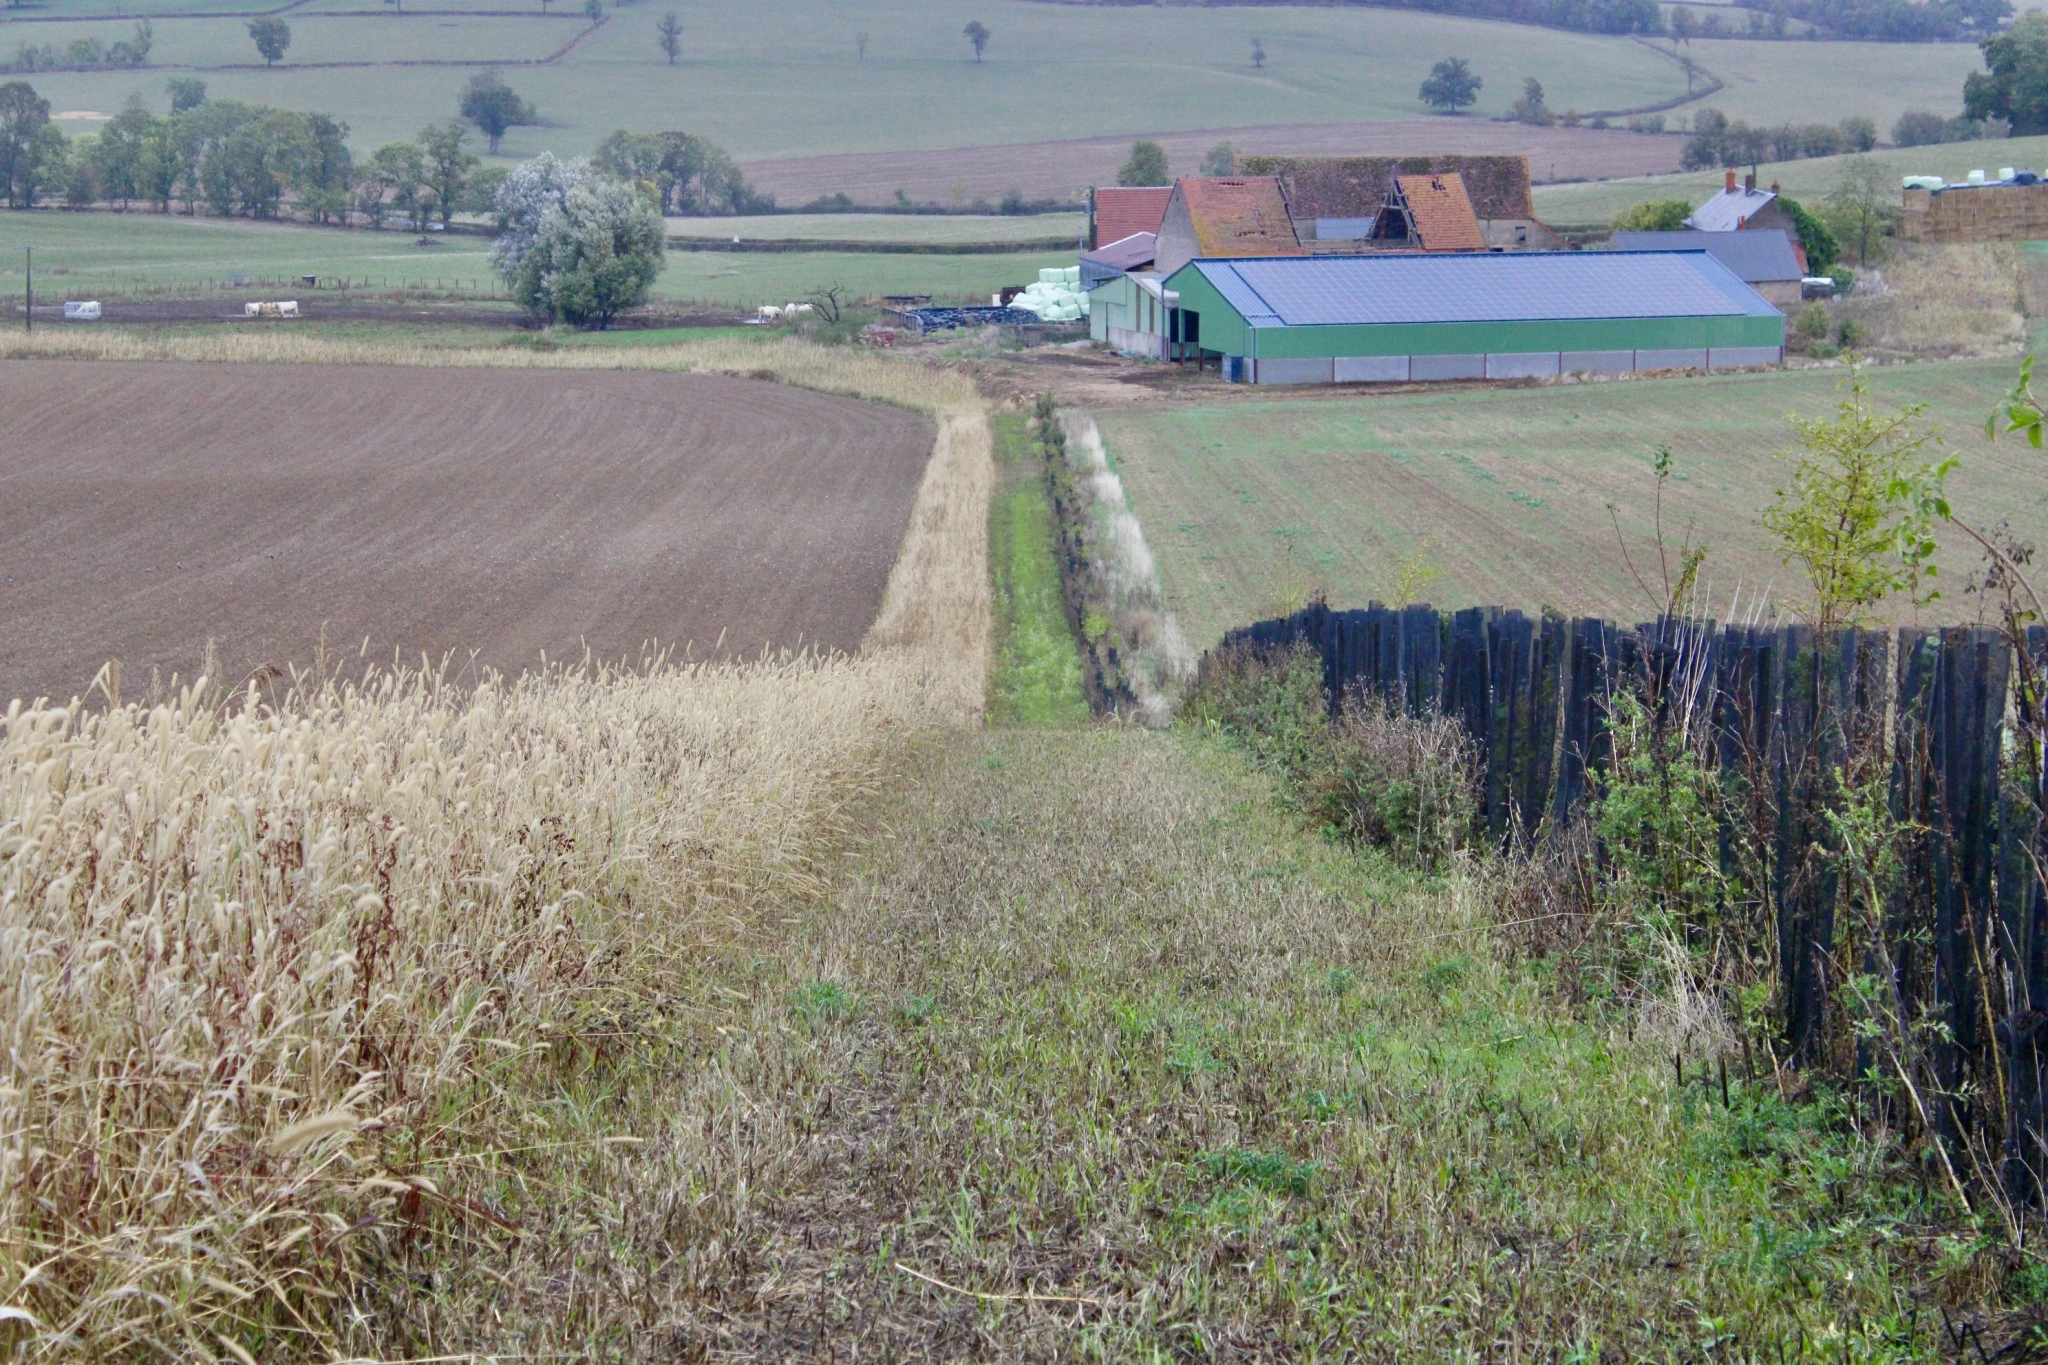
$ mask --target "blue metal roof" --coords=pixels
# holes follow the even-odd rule
[[[1611,236],[1611,249],[1625,251],[1704,250],[1748,283],[1798,281],[1804,274],[1789,238],[1782,229],[1757,229],[1727,232],[1689,231],[1616,232]]]
[[[1668,252],[1598,252],[1407,254],[1195,260],[1182,269],[1198,272],[1254,327],[1410,324],[1715,316],[1780,317],[1779,311],[1703,250]]]

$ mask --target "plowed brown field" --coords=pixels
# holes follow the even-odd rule
[[[751,653],[769,644],[855,647],[877,609],[931,445],[928,422],[900,409],[762,382],[693,375],[520,370],[2,361],[0,378],[0,697],[79,694],[109,657],[122,660],[127,695],[196,671],[210,639],[231,684],[265,665],[312,664],[324,626],[330,656],[433,657],[517,670],[542,658],[637,658],[646,642]]]

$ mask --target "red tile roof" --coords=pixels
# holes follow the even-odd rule
[[[1105,246],[1138,233],[1157,233],[1172,195],[1172,186],[1158,187],[1104,187],[1095,189],[1095,231],[1092,246]]]
[[[1425,251],[1486,250],[1486,244],[1461,177],[1456,172],[1430,175],[1404,175],[1397,177],[1397,185],[1408,207],[1421,245]]]
[[[1188,208],[1201,256],[1208,258],[1305,254],[1298,240],[1277,177],[1185,178],[1175,186]]]

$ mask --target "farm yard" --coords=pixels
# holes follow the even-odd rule
[[[1819,415],[1837,401],[1840,370],[1802,372],[1220,403],[1096,410],[1105,446],[1155,554],[1167,601],[1197,648],[1317,586],[1341,607],[1397,598],[1405,584],[1415,596],[1447,606],[1490,604],[1636,619],[1649,609],[1618,549],[1607,509],[1613,503],[1639,568],[1652,548],[1653,451],[1669,443],[1676,471],[1665,499],[1666,528],[1710,546],[1703,574],[1723,612],[1737,589],[1746,601],[1782,595],[1793,580],[1767,542],[1757,518],[1786,473],[1773,454],[1792,443],[1787,414]],[[1949,483],[1951,500],[1984,524],[2007,523],[2021,539],[2048,543],[2048,465],[2013,438],[1987,445],[1981,424],[2013,383],[2013,360],[1886,366],[1868,372],[1878,403],[1926,402],[1961,464]],[[1952,543],[1944,552],[1946,597],[1925,618],[1945,621],[1977,613],[1960,589],[1975,563]]]
[[[766,646],[853,649],[873,620],[930,447],[927,421],[906,411],[752,381],[702,376],[362,367],[135,365],[7,361],[0,379],[8,412],[40,438],[9,444],[0,482],[0,555],[7,567],[8,628],[0,638],[0,694],[63,699],[84,692],[103,662],[118,657],[131,692],[196,676],[209,641],[218,652],[217,679],[337,660],[453,661],[458,675],[582,658],[636,661],[648,647],[750,656]]]

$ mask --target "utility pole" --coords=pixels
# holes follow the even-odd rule
[[[32,332],[33,312],[33,299],[32,246],[24,247],[26,265],[25,310],[25,331]]]

